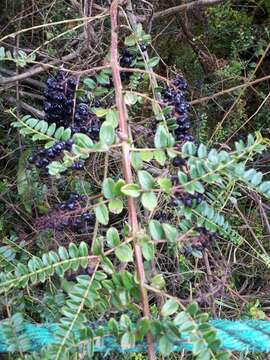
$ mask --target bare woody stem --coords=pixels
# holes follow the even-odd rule
[[[129,136],[127,117],[127,111],[122,92],[122,84],[120,74],[120,67],[118,61],[118,25],[117,21],[119,0],[114,0],[111,5],[110,13],[111,19],[111,64],[113,80],[115,91],[116,105],[119,115],[119,128],[123,138],[122,146],[123,162],[123,170],[126,183],[132,183],[133,181],[130,157],[130,148],[128,140]],[[134,250],[136,265],[140,287],[141,296],[142,300],[143,314],[145,318],[150,318],[149,306],[147,292],[145,288],[145,274],[141,249],[139,244],[134,239]],[[136,240],[136,235],[139,231],[139,227],[134,198],[128,197],[128,206],[129,222],[131,227],[132,237]],[[152,335],[149,331],[147,334],[148,356],[150,360],[156,360]]]

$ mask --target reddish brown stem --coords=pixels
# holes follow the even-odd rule
[[[133,181],[130,157],[130,148],[128,140],[129,134],[127,120],[127,113],[122,92],[122,84],[120,74],[120,67],[118,61],[118,26],[117,21],[119,0],[114,0],[111,5],[110,13],[111,19],[111,64],[113,80],[115,91],[116,105],[119,115],[119,128],[123,138],[122,146],[123,160],[123,170],[126,183],[132,183]],[[142,254],[140,246],[136,240],[136,235],[139,230],[138,218],[137,217],[135,200],[129,196],[128,201],[128,207],[129,221],[134,241],[134,250],[136,265],[140,287],[140,289],[142,300],[143,313],[145,318],[150,318],[149,306],[147,292],[145,288],[145,275]],[[153,344],[153,340],[151,332],[147,333],[148,356],[150,360],[155,360],[156,358]]]

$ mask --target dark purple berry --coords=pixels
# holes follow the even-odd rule
[[[140,44],[140,48],[142,52],[143,50],[143,52],[147,50],[147,45],[145,44]]]
[[[28,162],[32,164],[36,162],[35,161],[37,160],[37,157],[34,155],[30,155],[28,158]]]
[[[193,199],[190,197],[188,197],[184,199],[184,205],[188,207],[192,207],[193,203]]]
[[[67,202],[66,205],[66,209],[71,211],[75,209],[75,203],[73,202]]]
[[[174,185],[180,184],[179,183],[179,179],[177,175],[173,175],[172,177],[171,175],[171,180]]]
[[[185,165],[185,160],[180,157],[175,157],[172,161],[173,166],[178,167],[184,165]]]
[[[181,201],[180,199],[175,198],[174,197],[171,201],[172,206],[176,206],[174,207],[179,206],[180,206],[182,202]]]
[[[76,193],[70,193],[69,198],[69,200],[73,200],[74,201],[75,200],[76,201],[80,199],[80,196]]]

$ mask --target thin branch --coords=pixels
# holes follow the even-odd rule
[[[253,81],[249,81],[243,84],[238,85],[221,91],[214,94],[210,96],[203,97],[198,99],[196,99],[190,102],[191,105],[193,105],[208,101],[209,100],[211,100],[215,98],[231,92],[236,91],[243,88],[249,87],[264,81],[270,80],[270,75],[268,75],[261,78],[257,79]]]
[[[37,109],[26,103],[22,101],[19,101],[19,106],[23,109],[30,113],[36,117],[42,119],[44,119],[45,115],[44,112]],[[17,102],[16,98],[9,96],[7,99],[8,102],[12,104],[16,104]]]
[[[110,12],[111,20],[111,61],[112,73],[115,91],[116,105],[119,115],[119,127],[122,134],[123,142],[122,141],[123,163],[123,168],[125,180],[128,184],[133,182],[131,167],[129,141],[128,143],[129,135],[129,131],[127,121],[127,109],[126,109],[122,92],[122,85],[118,60],[118,25],[117,21],[119,0],[114,0],[112,3]],[[135,239],[134,244],[134,250],[136,265],[140,287],[144,317],[150,318],[150,313],[147,292],[145,288],[145,274],[141,249],[139,244]],[[136,205],[134,200],[132,197],[128,197],[128,206],[129,220],[132,231],[132,237],[136,238],[139,228],[136,210]],[[153,344],[153,340],[151,332],[147,332],[148,356],[150,360],[156,360],[156,358]]]
[[[61,59],[57,59],[47,64],[43,64],[39,66],[35,67],[32,68],[21,74],[9,77],[1,77],[0,75],[0,85],[4,85],[18,81],[21,81],[33,76],[39,74],[60,63],[70,61],[75,59],[79,55],[79,51],[78,50],[65,56]]]
[[[44,89],[46,86],[43,82],[33,79],[29,78],[26,78],[22,80],[22,81],[30,85],[35,87]],[[7,75],[8,75],[15,78],[15,82],[17,80],[16,77],[16,73],[13,71],[8,69],[2,68],[0,66],[0,73]],[[0,76],[0,85],[1,83],[1,74]],[[11,81],[10,85],[12,83]]]
[[[157,12],[153,14],[153,20],[158,19],[156,18],[164,17],[168,16],[173,15],[179,12],[184,11],[190,10],[195,7],[205,7],[225,2],[224,0],[199,0],[180,5],[164,10]]]

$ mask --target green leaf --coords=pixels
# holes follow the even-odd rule
[[[162,224],[163,229],[165,233],[166,238],[171,242],[174,243],[176,241],[177,235],[178,233],[176,228],[169,224]]]
[[[102,185],[102,192],[105,198],[108,199],[109,199],[114,197],[114,193],[113,189],[115,184],[114,180],[110,178],[105,178]]]
[[[122,212],[123,208],[123,201],[119,199],[114,199],[109,202],[108,207],[110,212],[116,214],[120,214]]]
[[[150,59],[149,58],[147,65],[148,63],[148,66],[152,68],[159,64],[160,58],[158,57],[154,57]]]
[[[109,75],[107,75],[103,70],[102,72],[96,75],[96,78],[99,84],[100,83],[102,85],[109,85],[110,83],[110,79]]]
[[[17,173],[17,186],[18,194],[26,211],[30,214],[32,214],[32,207],[34,199],[33,198],[32,189],[34,184],[33,183],[30,174],[27,176],[26,166],[28,155],[29,157],[29,151],[24,151],[21,155],[19,159],[19,161]]]
[[[141,196],[139,195],[141,194],[139,185],[135,184],[127,184],[121,187],[121,193],[123,193],[125,195],[136,198],[137,197]]]
[[[195,144],[192,142],[186,142],[182,147],[182,153],[185,155],[191,155],[191,156],[196,154],[197,149]]]
[[[52,123],[49,127],[47,131],[47,135],[49,136],[53,136],[53,135],[55,132],[56,128],[56,124],[54,123]]]
[[[200,144],[197,152],[199,158],[206,158],[207,154],[207,149],[205,145],[204,144]]]
[[[165,284],[166,284],[164,278],[162,274],[159,274],[155,276],[151,279],[151,285],[159,289],[160,289],[164,288]]]
[[[144,257],[147,261],[150,261],[154,259],[155,253],[155,247],[153,243],[151,242],[144,242],[141,244],[142,252],[142,253]]]
[[[125,349],[129,349],[134,348],[135,344],[135,336],[134,334],[130,332],[125,332],[121,338],[121,348],[127,350]]]
[[[122,262],[132,262],[133,260],[133,251],[130,245],[128,244],[124,244],[115,249],[115,253],[116,257]]]
[[[62,172],[66,171],[67,168],[64,165],[57,161],[55,161],[51,162],[48,166],[49,172],[50,175],[54,176],[60,174]]]
[[[102,259],[101,266],[104,271],[108,274],[112,275],[115,271],[113,263],[112,263],[108,257],[103,257]]]
[[[113,227],[112,227],[108,229],[106,235],[106,240],[109,247],[112,248],[118,246],[120,243],[120,237],[117,229]]]
[[[193,189],[197,192],[203,194],[204,192],[205,191],[203,186],[201,182],[197,181],[193,183]]]
[[[143,164],[141,157],[141,156],[140,152],[132,152],[131,155],[131,163],[135,170],[140,170],[138,169],[142,168]]]
[[[156,132],[154,140],[155,146],[157,148],[165,148],[170,147],[174,145],[174,140],[172,136],[164,125],[159,125]]]
[[[111,318],[108,323],[108,327],[109,331],[113,334],[111,335],[117,336],[118,334],[119,329],[118,322],[113,318]]]
[[[162,355],[167,356],[173,351],[173,343],[165,336],[167,335],[163,335],[159,340],[158,347],[159,345],[159,351],[160,351]]]
[[[73,135],[73,139],[76,145],[77,145],[83,148],[92,148],[93,146],[93,141],[86,135],[82,133],[77,133]]]
[[[95,108],[95,113],[97,117],[102,117],[106,116],[106,114],[111,110],[102,108],[97,108],[96,110]]]
[[[142,170],[143,171],[138,171],[138,176],[139,182],[141,186],[144,190],[150,190],[154,187],[155,181],[151,174],[146,171]]]
[[[125,185],[125,181],[123,179],[119,179],[115,184],[113,188],[114,197],[115,196],[120,196],[122,194],[121,191],[122,187]]]
[[[161,315],[165,317],[173,314],[178,311],[179,306],[175,299],[170,299],[165,302],[165,303],[162,307],[161,311]]]
[[[125,45],[130,47],[136,45],[136,40],[137,42],[136,36],[133,34],[130,35],[125,38]]]
[[[153,151],[141,151],[140,154],[142,160],[146,162],[150,162],[153,158],[154,155]]]
[[[86,243],[85,242],[81,242],[79,246],[79,256],[84,257],[82,256],[87,256],[88,254],[88,247]]]
[[[139,97],[135,94],[134,94],[131,92],[126,92],[124,96],[124,100],[126,104],[132,106],[130,105],[135,105],[139,99]]]
[[[113,144],[115,140],[115,137],[114,128],[110,122],[104,121],[100,129],[100,139],[101,143],[109,146]]]
[[[93,255],[101,255],[103,251],[103,237],[99,236],[97,236],[94,240],[92,244],[92,248],[91,248]]]
[[[151,220],[149,224],[149,228],[150,234],[153,239],[157,241],[165,238],[165,234],[163,229],[160,223],[156,220]]]
[[[111,124],[112,125],[114,129],[118,126],[118,112],[115,110],[110,109],[107,111],[106,118],[106,122]]]
[[[186,312],[190,314],[193,319],[194,317],[198,312],[199,309],[197,303],[194,302],[192,303],[187,307]]]
[[[166,178],[160,178],[158,181],[159,186],[160,184],[161,191],[162,189],[165,193],[170,194],[171,192],[172,187],[172,183],[170,179]]]
[[[142,194],[141,199],[142,204],[144,207],[145,208],[150,211],[154,210],[157,205],[157,198],[154,192],[147,192]]]
[[[154,158],[159,164],[163,166],[165,164],[166,160],[166,155],[165,151],[161,150],[158,150],[154,151]]]
[[[91,78],[85,78],[83,82],[84,85],[88,88],[92,90],[95,89],[96,85],[96,82]]]
[[[109,220],[109,215],[107,207],[106,208],[105,204],[101,204],[94,208],[95,212],[95,214],[97,219],[101,224],[106,225],[108,224]]]

